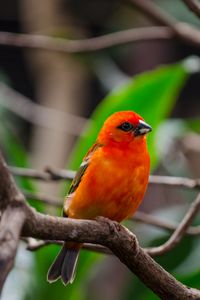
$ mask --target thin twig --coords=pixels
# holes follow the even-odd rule
[[[54,169],[50,167],[47,168],[43,171],[41,171],[33,169],[10,166],[9,169],[12,174],[16,176],[28,177],[29,178],[46,181],[68,180],[72,180],[74,178],[76,171],[71,170],[59,169]],[[200,189],[200,178],[194,179],[183,177],[168,176],[150,175],[149,179],[149,183],[152,184],[166,185],[167,186],[192,189]]]
[[[49,167],[47,168],[43,171],[27,168],[22,168],[13,166],[9,166],[9,169],[11,173],[15,176],[18,176],[30,178],[38,180],[47,181],[47,182],[50,181],[67,180],[71,180],[74,178],[76,171],[70,170],[58,169],[54,169]]]
[[[22,189],[23,194],[24,194],[27,199],[36,200],[44,203],[45,204],[55,207],[62,207],[63,202],[62,199],[61,199],[57,197],[48,195],[41,193],[34,193],[30,191]]]
[[[26,249],[30,251],[34,251],[38,250],[43,247],[45,246],[52,245],[63,245],[63,241],[53,240],[55,241],[51,240],[36,240],[38,239],[27,237],[29,238],[22,238],[22,239],[26,244]]]
[[[47,36],[26,34],[19,34],[8,32],[0,32],[0,45],[4,45],[8,46],[39,49],[69,53],[80,53],[96,51],[120,45],[123,45],[128,43],[151,40],[168,40],[173,38],[176,36],[189,43],[192,43],[199,47],[200,45],[200,34],[198,30],[190,24],[187,24],[179,22],[170,16],[164,11],[152,2],[141,0],[128,0],[131,3],[146,15],[163,26],[158,26],[135,28],[112,33],[97,37],[80,40],[68,40],[61,38],[56,38]]]
[[[178,38],[187,43],[195,45],[199,47],[200,45],[200,34],[199,30],[190,24],[181,22],[179,22],[165,11],[159,7],[156,3],[148,0],[127,0],[127,1],[139,10],[146,16],[152,20],[164,26],[166,26],[170,28],[177,38]]]
[[[170,15],[168,15],[166,11],[164,11],[157,5],[154,2],[146,0],[127,0],[127,2],[131,4],[135,7],[146,16],[152,20],[152,21],[156,21],[159,25],[162,25],[170,27],[173,31],[176,31],[175,27],[176,19]]]
[[[139,211],[137,211],[131,219],[131,220],[141,222],[150,225],[160,228],[170,231],[173,231],[177,229],[178,225],[178,224],[171,221],[162,220],[153,215]],[[191,226],[187,228],[186,233],[189,235],[200,235],[200,225],[198,226]]]
[[[90,122],[91,120],[78,116],[65,112],[59,111],[55,109],[43,106],[35,103],[28,98],[11,88],[4,83],[0,81],[0,93],[1,95],[0,100],[0,104],[7,109],[25,120],[38,126],[45,127],[49,129],[58,130],[66,133],[80,136],[82,134],[84,126]]]
[[[173,187],[185,188],[192,189],[200,189],[200,178],[194,179],[183,177],[167,176],[151,175],[149,179],[149,183],[152,184],[156,184],[165,185]]]
[[[157,247],[153,247],[148,249],[148,254],[152,255],[150,256],[161,255],[171,250],[178,244],[185,234],[187,229],[188,229],[195,217],[198,213],[200,209],[200,193],[199,193],[195,201],[191,204],[190,208],[187,212],[185,216],[182,220],[179,225],[174,232],[170,237],[167,242],[166,242],[162,245]]]
[[[23,34],[19,34],[7,32],[0,32],[0,45],[2,45],[27,48],[41,49],[53,51],[57,51],[67,53],[79,53],[90,52],[108,48],[129,43],[142,41],[147,40],[159,40],[163,39],[165,40],[173,38],[173,34],[172,30],[166,27],[154,26],[153,27],[137,28],[130,29],[108,34],[101,36],[88,39],[78,40],[67,40],[63,38],[58,38],[46,36],[39,35]]]
[[[197,0],[182,0],[193,13],[195,13],[200,19],[200,2]]]
[[[63,241],[54,240],[37,240],[33,238],[24,238],[21,240],[24,240],[27,244],[26,249],[30,251],[35,251],[45,246],[52,245],[63,245]],[[102,254],[106,254],[109,255],[113,254],[109,249],[100,245],[93,244],[89,243],[85,243],[82,248],[86,250],[97,252]]]

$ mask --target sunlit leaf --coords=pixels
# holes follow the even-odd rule
[[[127,84],[115,90],[111,93],[100,103],[91,116],[91,123],[86,128],[84,132],[84,137],[81,137],[78,142],[73,153],[73,157],[71,166],[77,168],[82,158],[89,147],[94,142],[103,123],[108,116],[117,111],[126,110],[133,110],[142,115],[145,120],[152,126],[153,130],[148,139],[149,148],[151,156],[151,163],[154,167],[156,163],[156,151],[154,141],[156,129],[157,129],[161,121],[169,115],[177,99],[178,95],[188,76],[188,71],[183,63],[178,63],[173,65],[161,67],[153,71],[136,76]]]

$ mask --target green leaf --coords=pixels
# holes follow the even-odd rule
[[[194,132],[199,134],[200,132],[200,118],[196,118],[192,119],[187,119],[183,120],[188,129]]]

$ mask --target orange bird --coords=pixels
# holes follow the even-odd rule
[[[148,181],[150,166],[150,160],[146,143],[146,134],[151,131],[151,127],[145,122],[141,116],[132,111],[117,112],[110,116],[105,122],[99,133],[96,143],[90,148],[83,160],[70,187],[69,192],[64,203],[63,213],[64,217],[80,219],[92,219],[101,216],[120,222],[133,214],[137,209],[142,200],[146,190]],[[72,283],[74,278],[76,264],[82,244],[71,242],[65,242],[61,250],[49,270],[48,275],[48,281],[52,282],[61,277],[64,284]]]

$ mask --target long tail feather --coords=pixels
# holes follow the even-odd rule
[[[57,280],[60,276],[62,280],[65,285],[66,285],[73,282],[75,275],[76,266],[78,259],[81,246],[80,244],[74,243],[68,243],[66,242],[63,246],[50,268],[47,275],[47,279],[49,282],[53,282]]]
[[[66,286],[68,283],[72,283],[74,279],[76,271],[77,260],[78,260],[80,249],[76,249],[70,248],[72,249],[68,249],[66,253],[65,258],[63,262],[61,272],[61,277],[62,281]]]

